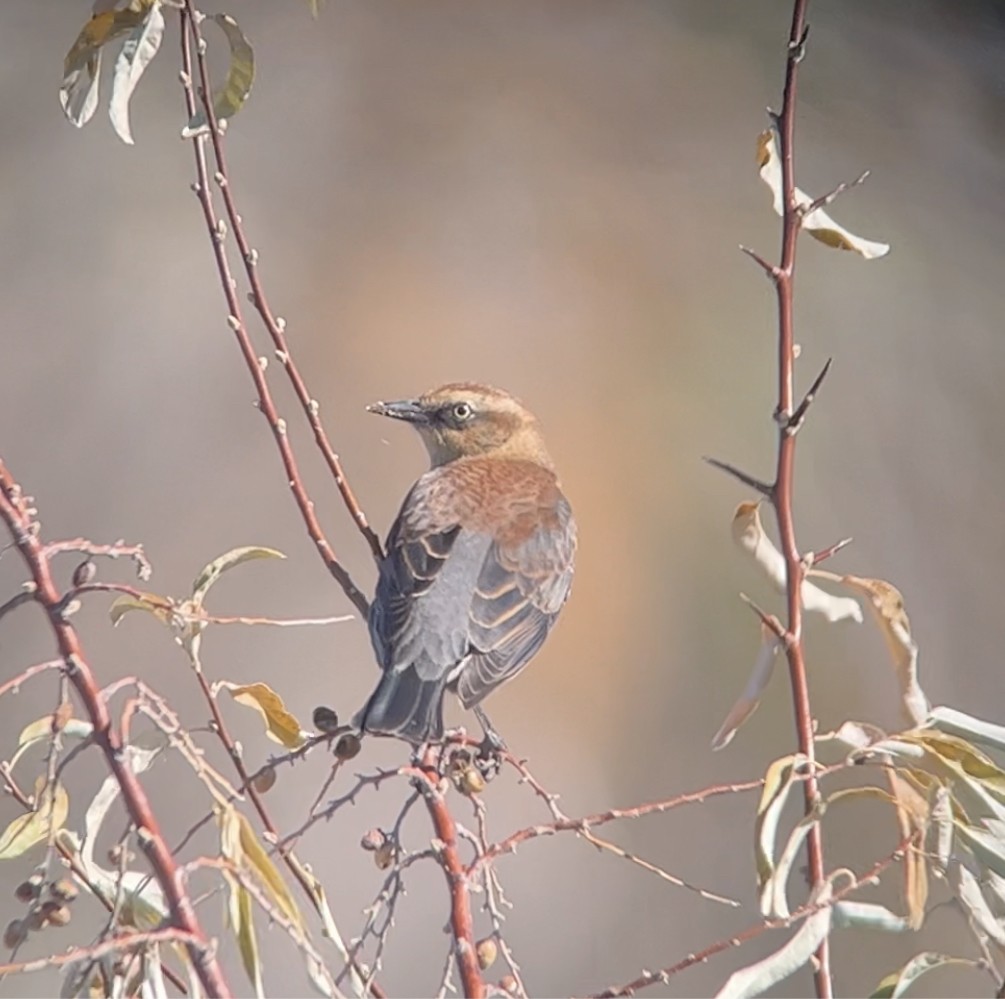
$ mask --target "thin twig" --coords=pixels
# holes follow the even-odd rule
[[[308,533],[329,570],[347,597],[365,618],[369,603],[338,558],[321,526],[301,475],[289,440],[285,421],[280,417],[244,320],[225,246],[225,225],[216,216],[210,189],[204,133],[193,138],[197,180],[194,188],[202,209],[228,311],[228,323],[235,336],[258,395],[258,404],[272,431],[290,488]],[[192,0],[184,0],[182,11],[182,77],[186,107],[190,120],[196,113],[196,101],[193,85],[192,39],[196,41],[197,49],[201,50],[203,45]],[[201,86],[203,103],[212,126],[216,129],[208,81]],[[204,73],[204,61],[200,60],[200,74]]]
[[[894,851],[875,863],[869,871],[851,881],[825,901],[805,905],[795,910],[786,918],[774,918],[761,921],[736,934],[732,935],[689,955],[674,964],[656,971],[646,971],[631,981],[622,985],[614,986],[594,995],[591,999],[611,999],[635,995],[640,990],[658,983],[667,984],[673,976],[693,966],[706,963],[714,955],[740,946],[770,930],[789,927],[824,909],[831,907],[858,889],[874,884],[885,870],[898,861],[904,850],[909,848],[916,836],[912,835],[900,842]]]
[[[229,987],[188,895],[179,883],[177,865],[164,839],[143,786],[129,766],[121,734],[113,725],[106,700],[86,659],[76,630],[62,612],[63,598],[54,581],[48,555],[39,537],[38,523],[21,490],[4,464],[0,459],[0,517],[7,525],[36,588],[38,602],[45,609],[65,670],[93,726],[92,734],[121,790],[123,802],[139,833],[138,838],[168,904],[173,925],[185,935],[190,956],[203,988],[211,995],[229,996]]]
[[[774,494],[774,486],[752,476],[730,463],[708,456],[703,456],[703,460],[710,465],[729,474],[745,485],[753,489],[770,500]]]

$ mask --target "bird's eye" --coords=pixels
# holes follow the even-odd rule
[[[462,422],[471,418],[474,413],[473,407],[469,403],[463,402],[459,402],[452,407],[452,414],[455,419]]]

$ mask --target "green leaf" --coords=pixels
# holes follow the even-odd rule
[[[286,557],[283,553],[273,549],[257,546],[249,546],[232,549],[207,564],[198,575],[193,584],[192,603],[197,606],[201,606],[207,592],[217,581],[223,573],[238,565],[251,560],[269,558],[283,559]]]
[[[49,786],[44,777],[39,777],[35,786],[36,807],[34,811],[18,816],[0,834],[0,860],[9,860],[20,856],[33,846],[47,839],[51,831],[58,831],[65,823],[68,812],[68,798],[66,790],[58,783]]]
[[[129,118],[129,101],[146,68],[158,52],[164,32],[164,19],[161,9],[160,0],[154,0],[143,23],[135,27],[125,42],[116,62],[109,108],[109,114],[113,127],[124,143],[133,144]]]
[[[224,31],[230,47],[230,63],[227,76],[223,86],[213,90],[212,101],[215,117],[218,122],[231,118],[240,110],[248,97],[254,80],[255,69],[253,48],[233,18],[225,14],[214,14],[212,20]],[[184,139],[208,132],[208,125],[204,110],[200,108],[181,133]]]
[[[900,999],[915,981],[930,971],[942,966],[955,965],[979,968],[977,961],[931,952],[922,952],[915,956],[899,970],[885,977],[871,994],[870,999]]]

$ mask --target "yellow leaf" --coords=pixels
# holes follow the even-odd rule
[[[902,711],[908,722],[913,725],[920,725],[929,713],[930,705],[920,685],[918,675],[918,647],[911,634],[910,625],[901,593],[885,580],[862,578],[850,575],[838,577],[845,585],[867,596],[875,618],[884,636],[894,665],[901,691]]]
[[[231,927],[235,933],[244,967],[258,997],[264,996],[261,965],[253,919],[252,896],[231,874],[225,874],[230,893],[228,908],[228,916]]]
[[[174,604],[170,599],[153,593],[143,593],[137,598],[127,595],[120,596],[109,606],[109,615],[113,627],[118,625],[124,616],[129,612],[140,610],[151,614],[163,623],[169,624],[173,616]]]
[[[298,748],[304,740],[299,722],[285,707],[283,699],[265,683],[257,683],[246,685],[238,685],[223,681],[216,685],[215,689],[227,689],[238,703],[256,710],[266,723],[266,735],[274,741],[290,749]]]
[[[221,846],[224,856],[237,866],[251,871],[263,888],[294,927],[303,932],[304,926],[300,912],[290,892],[274,864],[259,841],[252,827],[244,815],[230,805],[220,814],[221,832]]]
[[[735,543],[744,551],[751,555],[768,577],[778,592],[785,593],[787,588],[787,572],[784,557],[765,532],[759,513],[759,502],[749,502],[740,503],[735,512],[732,524],[732,535]],[[834,596],[804,579],[801,588],[802,603],[806,611],[820,613],[831,623],[850,618],[860,624],[864,616],[857,601],[851,598]]]
[[[285,554],[274,549],[258,546],[249,546],[232,549],[205,565],[193,582],[192,603],[199,607],[211,586],[215,584],[223,573],[236,566],[251,560],[269,558],[285,559]]]
[[[102,50],[108,43],[133,31],[146,20],[149,10],[156,0],[134,0],[122,9],[108,9],[99,11],[86,23],[64,59],[64,75],[60,90],[61,105],[66,116],[74,125],[81,127],[92,117],[97,104],[97,92]],[[86,68],[87,74],[86,88],[80,77]]]
[[[876,259],[884,256],[891,250],[888,244],[868,240],[851,233],[837,222],[821,207],[804,214],[800,226],[816,239],[833,248],[855,251],[866,259]],[[771,128],[761,133],[758,140],[757,161],[761,178],[772,192],[775,212],[782,217],[784,210],[784,200],[782,188],[782,170],[775,129]],[[813,200],[797,187],[794,192],[796,204],[804,210],[810,206]]]
[[[45,777],[39,777],[35,784],[36,809],[13,820],[0,835],[0,860],[13,859],[23,854],[34,845],[47,839],[51,831],[59,830],[65,822],[68,812],[68,796],[61,784],[47,785]]]
[[[226,35],[230,48],[230,62],[227,76],[223,86],[214,89],[212,97],[213,110],[217,122],[228,119],[239,111],[249,95],[254,80],[255,66],[253,48],[235,20],[227,14],[214,14],[212,19]],[[207,132],[208,126],[204,112],[201,108],[182,131],[183,138],[189,138]]]

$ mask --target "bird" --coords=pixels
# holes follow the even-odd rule
[[[360,732],[397,737],[417,746],[444,740],[443,708],[446,691],[455,692],[464,708],[473,709],[489,743],[499,750],[503,746],[480,705],[486,696],[519,673],[543,645],[570,593],[577,542],[576,524],[533,414],[509,393],[485,384],[449,383],[413,399],[374,403],[368,411],[412,424],[426,447],[431,465],[408,492],[388,535],[368,620],[371,642],[383,675],[355,721]]]

